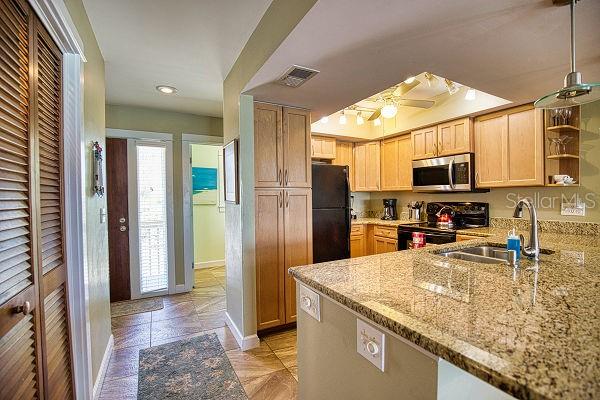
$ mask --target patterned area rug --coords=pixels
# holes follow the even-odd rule
[[[212,333],[155,347],[140,350],[138,382],[138,400],[168,399],[175,400],[186,399],[219,400],[248,400],[246,395],[216,335]]]
[[[119,302],[111,303],[111,316],[114,317],[141,313],[151,311],[155,311],[163,308],[163,301],[162,297],[155,297],[153,298],[142,299],[123,301]]]

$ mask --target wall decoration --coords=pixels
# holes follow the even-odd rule
[[[218,172],[217,168],[197,167],[192,167],[192,188],[193,204],[198,205],[213,205],[217,204],[218,194]]]
[[[225,190],[225,202],[239,204],[239,191],[238,168],[238,140],[234,139],[223,147],[224,170]]]
[[[103,149],[98,141],[92,142],[93,162],[93,193],[99,197],[103,197],[105,190],[104,186],[103,163]]]

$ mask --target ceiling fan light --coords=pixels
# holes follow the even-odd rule
[[[385,105],[384,105],[381,110],[381,115],[385,118],[392,118],[396,115],[398,110],[396,106],[393,104],[389,103]]]
[[[329,122],[329,120],[328,116],[325,116],[321,118],[320,121],[323,124],[325,124]]]
[[[381,121],[380,118],[376,118],[374,121],[374,126],[379,126],[381,125]]]
[[[344,112],[345,111],[342,111],[338,121],[340,125],[344,125],[347,124],[347,118]]]
[[[364,123],[364,118],[362,116],[361,112],[359,111],[356,118],[356,124],[359,125],[363,125]]]
[[[470,101],[471,101],[475,100],[476,96],[476,92],[475,89],[469,88],[467,91],[466,95],[465,93],[465,100]]]

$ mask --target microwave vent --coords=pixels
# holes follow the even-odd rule
[[[305,67],[293,65],[278,79],[277,83],[290,87],[298,87],[311,78],[316,75],[319,71]]]

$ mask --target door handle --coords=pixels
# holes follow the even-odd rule
[[[278,196],[278,204],[281,209],[282,206],[282,195],[280,191],[277,196]]]
[[[126,222],[126,218],[125,217],[121,217],[120,219],[119,217],[119,223],[124,224]]]
[[[453,171],[454,159],[451,159],[451,160],[448,167],[448,172],[449,184],[452,189],[455,187],[453,179]]]
[[[121,232],[125,232],[127,230],[126,226],[122,225],[119,227],[119,229]]]
[[[286,200],[286,208],[290,207],[289,206],[289,193],[287,192],[285,192]]]
[[[22,313],[24,315],[28,315],[31,311],[31,305],[29,301],[25,301],[23,304],[15,307],[14,306],[12,310],[14,314]]]
[[[280,168],[278,172],[278,176],[277,180],[280,185],[282,182],[282,181],[281,178],[282,180],[281,174],[282,176],[282,171]]]
[[[285,173],[285,184],[287,187],[288,183],[288,171],[286,168]]]

